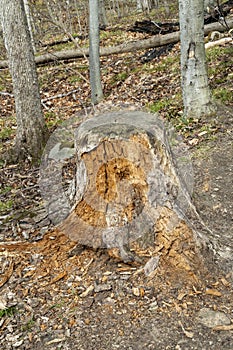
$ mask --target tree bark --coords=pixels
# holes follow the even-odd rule
[[[100,27],[101,27],[105,28],[108,24],[108,22],[106,14],[105,5],[104,0],[99,0],[99,17]]]
[[[4,0],[1,3],[1,20],[5,44],[7,52],[10,72],[12,77],[17,123],[17,132],[13,158],[20,159],[24,159],[28,157],[34,161],[39,160],[45,143],[47,138],[46,128],[42,112],[39,89],[33,50],[27,25],[27,21],[22,0],[14,0],[10,1]]]
[[[181,80],[184,109],[184,113],[190,117],[199,117],[203,115],[209,114],[213,111],[213,107],[211,103],[211,96],[209,87],[205,52],[204,41],[204,11],[203,0],[190,1],[186,0],[179,0],[180,33],[181,47]]]
[[[99,13],[98,0],[89,0],[89,69],[90,75],[91,95],[92,103],[95,104],[99,103],[102,98],[103,98],[103,94],[101,82],[100,65],[100,55],[99,50],[100,50],[99,27]]]
[[[178,30],[177,32],[164,35],[157,35],[152,37],[148,39],[140,40],[127,43],[124,43],[114,47],[104,47],[100,48],[100,56],[108,56],[114,54],[118,54],[137,51],[147,49],[163,46],[171,43],[175,43],[179,42],[180,38],[180,33]],[[57,51],[43,55],[35,57],[35,61],[38,65],[61,60],[70,60],[80,58],[82,58],[84,54],[89,57],[89,49],[79,50],[75,49],[73,50]],[[218,23],[212,23],[204,27],[205,35],[207,35],[213,31],[225,32],[226,28],[222,24]],[[0,61],[0,69],[8,67],[7,61]],[[233,19],[228,19],[227,22],[229,28],[233,28]]]
[[[32,27],[33,19],[31,15],[30,7],[28,1],[29,0],[25,0],[23,1],[24,3],[24,7],[27,20],[27,23],[30,35],[32,45],[34,53],[36,53],[36,48],[34,38],[33,31]]]

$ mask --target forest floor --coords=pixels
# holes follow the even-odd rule
[[[0,239],[0,342],[3,349],[76,349],[80,350],[141,349],[198,349],[229,350],[233,348],[233,298],[230,273],[223,272],[215,276],[209,271],[204,280],[192,279],[188,280],[173,274],[171,267],[160,269],[148,276],[144,272],[144,265],[139,263],[126,264],[101,249],[95,250],[81,246],[71,241],[52,226],[46,214],[38,185],[39,168],[30,166],[30,160],[23,164],[5,165],[3,159],[1,168],[0,217],[1,224]],[[149,112],[159,112],[160,116],[170,122],[182,136],[192,156],[195,178],[193,200],[204,221],[232,244],[233,195],[232,190],[233,166],[232,134],[233,128],[232,53],[233,49],[231,43],[207,51],[210,85],[214,98],[219,100],[221,106],[216,114],[203,119],[188,119],[183,116],[179,72],[179,43],[171,51],[149,62],[142,62],[144,51],[101,58],[101,63],[105,100],[96,108],[98,112],[120,109],[124,105],[137,106]],[[84,60],[55,64],[38,68],[45,118],[51,132],[69,118],[82,118],[83,110],[87,117],[93,115],[93,108],[90,103],[90,91],[87,62]],[[0,94],[2,153],[12,144],[16,126],[11,81],[7,70],[2,70],[0,78],[1,90],[8,94]],[[126,32],[127,40],[145,37],[147,35]],[[108,32],[103,32],[102,37],[106,44],[112,40]],[[146,254],[143,258],[144,264],[149,258]]]

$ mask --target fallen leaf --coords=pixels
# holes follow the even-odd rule
[[[54,277],[50,283],[51,284],[55,283],[66,276],[67,274],[66,270],[65,272],[63,272],[58,275]]]
[[[42,331],[46,330],[47,326],[45,324],[41,324],[40,327],[41,331]]]
[[[14,268],[14,263],[11,259],[10,265],[8,269],[5,273],[5,274],[0,280],[0,288],[9,280],[13,272]]]

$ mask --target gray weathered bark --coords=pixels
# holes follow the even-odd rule
[[[213,110],[213,106],[211,103],[211,96],[208,81],[207,69],[204,42],[204,11],[203,0],[187,1],[189,0],[179,0],[180,33],[181,49],[181,68],[182,86],[184,109],[184,114],[195,117],[199,117],[204,114],[209,114]]]
[[[33,18],[32,18],[29,4],[28,0],[23,0],[24,4],[24,7],[27,20],[28,27],[30,35],[32,45],[34,53],[36,53],[36,50],[34,38],[32,26]]]
[[[100,25],[105,26],[107,26],[108,23],[106,15],[105,5],[104,0],[99,0],[99,21]]]
[[[46,128],[42,112],[37,75],[34,57],[33,50],[27,25],[27,21],[22,0],[2,0],[1,3],[0,15],[5,44],[7,52],[10,72],[12,77],[17,123],[17,131],[14,155],[16,159],[23,159],[27,156],[34,161],[39,160],[47,137]]]
[[[99,49],[100,51],[99,30],[99,20],[98,15],[99,11],[98,4],[98,0],[89,0],[89,65],[90,73],[91,95],[92,103],[97,104],[103,97],[101,82],[100,67],[100,56]]]

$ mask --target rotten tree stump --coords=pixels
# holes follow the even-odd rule
[[[193,182],[191,162],[185,147],[172,130],[166,129],[161,119],[153,115],[141,112],[121,111],[97,116],[82,123],[75,131],[76,174],[75,179],[75,195],[73,205],[68,215],[59,225],[59,229],[72,239],[82,244],[93,247],[118,248],[122,259],[126,262],[136,259],[130,250],[133,244],[147,237],[147,244],[161,246],[161,241],[164,250],[172,252],[171,245],[175,246],[174,241],[192,241],[191,245],[194,246],[194,237],[203,237],[200,233],[191,233],[187,223],[186,228],[186,235],[177,229],[186,218],[186,210],[190,211],[195,219],[199,219],[190,199]],[[164,237],[170,237],[169,243],[164,241]],[[158,227],[162,227],[163,235],[159,233]],[[179,244],[176,249],[180,250]]]
[[[158,116],[138,111],[125,110],[103,114],[87,119],[76,117],[58,128],[51,136],[45,148],[40,170],[40,189],[47,208],[48,216],[58,230],[80,244],[96,248],[108,248],[109,255],[120,257],[125,262],[135,260],[145,265],[144,270],[147,275],[154,269],[179,280],[183,274],[193,282],[203,281],[208,273],[217,274],[224,263],[228,272],[232,262],[231,250],[225,242],[220,240],[219,232],[212,231],[204,223],[191,200],[193,184],[192,164],[187,149],[182,141],[170,127],[166,126]]]

